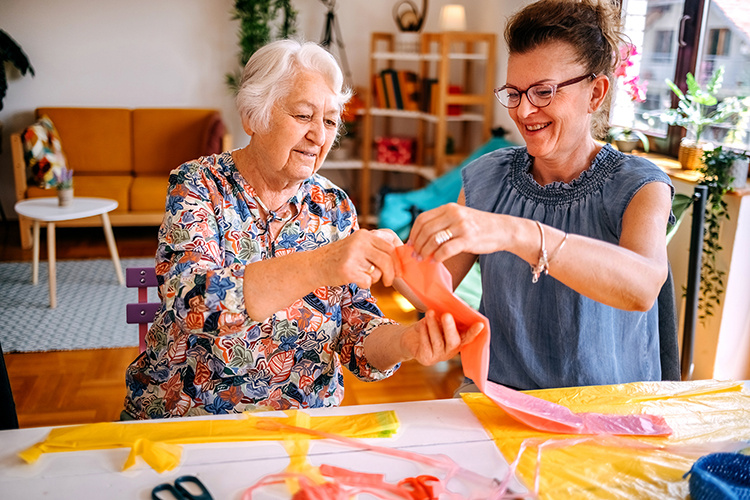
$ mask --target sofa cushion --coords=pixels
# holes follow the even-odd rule
[[[166,179],[172,170],[183,163],[207,154],[206,143],[207,132],[214,123],[216,110],[210,109],[162,109],[145,108],[133,110],[133,135],[134,171],[137,177],[144,175],[163,175]]]
[[[168,175],[162,176],[138,176],[133,179],[132,186],[130,193],[130,206],[132,212],[143,212],[164,211],[165,207],[168,185]]]
[[[132,157],[131,153],[132,141],[131,111],[127,109],[109,108],[37,108],[37,116],[48,115],[55,124],[65,148],[68,166],[76,172],[76,188],[78,188],[77,180],[80,175],[103,173],[110,175],[123,175],[132,173]]]
[[[44,115],[35,123],[24,130],[21,135],[29,183],[44,189],[56,188],[57,179],[66,168],[66,162],[58,132],[53,122],[48,116]]]
[[[74,195],[82,197],[96,197],[112,199],[118,201],[118,207],[112,213],[123,213],[128,211],[130,207],[129,202],[129,193],[133,180],[132,176],[102,176],[80,175],[77,172],[74,177]],[[27,191],[27,198],[48,197],[56,193],[38,187],[30,186]],[[162,210],[164,203],[162,202]]]

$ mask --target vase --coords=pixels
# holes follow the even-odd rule
[[[412,31],[408,32],[399,32],[395,33],[394,38],[395,52],[413,53],[418,53],[420,50],[420,42],[421,40],[419,32]]]
[[[694,141],[683,139],[680,144],[678,155],[678,159],[683,170],[698,170],[702,165],[702,157],[705,149],[711,146],[707,143],[697,143]]]
[[[65,188],[57,190],[58,202],[59,207],[64,207],[69,206],[73,199],[74,193],[73,188]]]
[[[640,140],[636,138],[637,139],[632,139],[616,140],[614,141],[616,145],[618,150],[623,153],[630,153],[639,146]]]
[[[738,158],[733,161],[729,171],[729,174],[733,179],[729,187],[733,189],[741,189],[746,187],[748,178],[749,163],[750,161],[748,158]]]

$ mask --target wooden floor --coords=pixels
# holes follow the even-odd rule
[[[5,357],[21,427],[29,427],[110,421],[119,419],[125,393],[124,380],[125,367],[138,355],[137,347],[127,348],[26,353],[6,353]],[[345,391],[344,405],[349,405],[449,398],[462,379],[461,363],[455,359],[432,367],[425,367],[413,362],[407,362],[392,378],[376,383],[367,383],[358,380],[345,370]],[[57,228],[57,259],[109,258],[101,228]],[[156,227],[139,228],[113,228],[121,257],[152,257],[156,248]],[[0,261],[31,260],[31,250],[21,250],[17,224],[9,222],[0,229]],[[405,311],[399,303],[397,293],[377,285],[373,290],[379,305],[387,316],[404,323],[416,321],[415,311]],[[41,259],[47,259],[44,241],[41,246]]]

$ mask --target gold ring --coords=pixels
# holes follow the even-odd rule
[[[445,243],[454,237],[450,229],[446,228],[446,229],[440,231],[434,236],[436,244],[439,246]]]
[[[371,264],[369,268],[366,272],[368,274],[372,274],[374,272],[375,268],[375,266]]]

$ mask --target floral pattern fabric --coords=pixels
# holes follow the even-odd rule
[[[353,284],[318,288],[260,323],[246,314],[243,295],[244,265],[290,253],[312,250],[346,237],[358,229],[356,213],[347,194],[317,173],[303,183],[291,202],[296,208],[295,215],[283,221],[283,227],[274,240],[266,230],[274,215],[262,219],[257,197],[236,168],[230,151],[183,164],[170,174],[165,216],[159,231],[156,270],[162,304],[146,337],[147,349],[127,368],[125,411],[135,418],[157,418],[240,412],[247,410],[304,408],[339,405],[344,395],[342,364],[362,380],[377,380],[390,376],[397,367],[383,372],[370,365],[364,355],[364,340],[374,328],[393,321],[384,318],[369,291]]]
[[[43,115],[38,121],[24,130],[21,135],[24,152],[24,157],[27,167],[28,184],[38,186],[45,189],[55,188],[57,184],[57,179],[66,168],[66,159],[63,152],[59,134],[53,122],[47,115]]]

